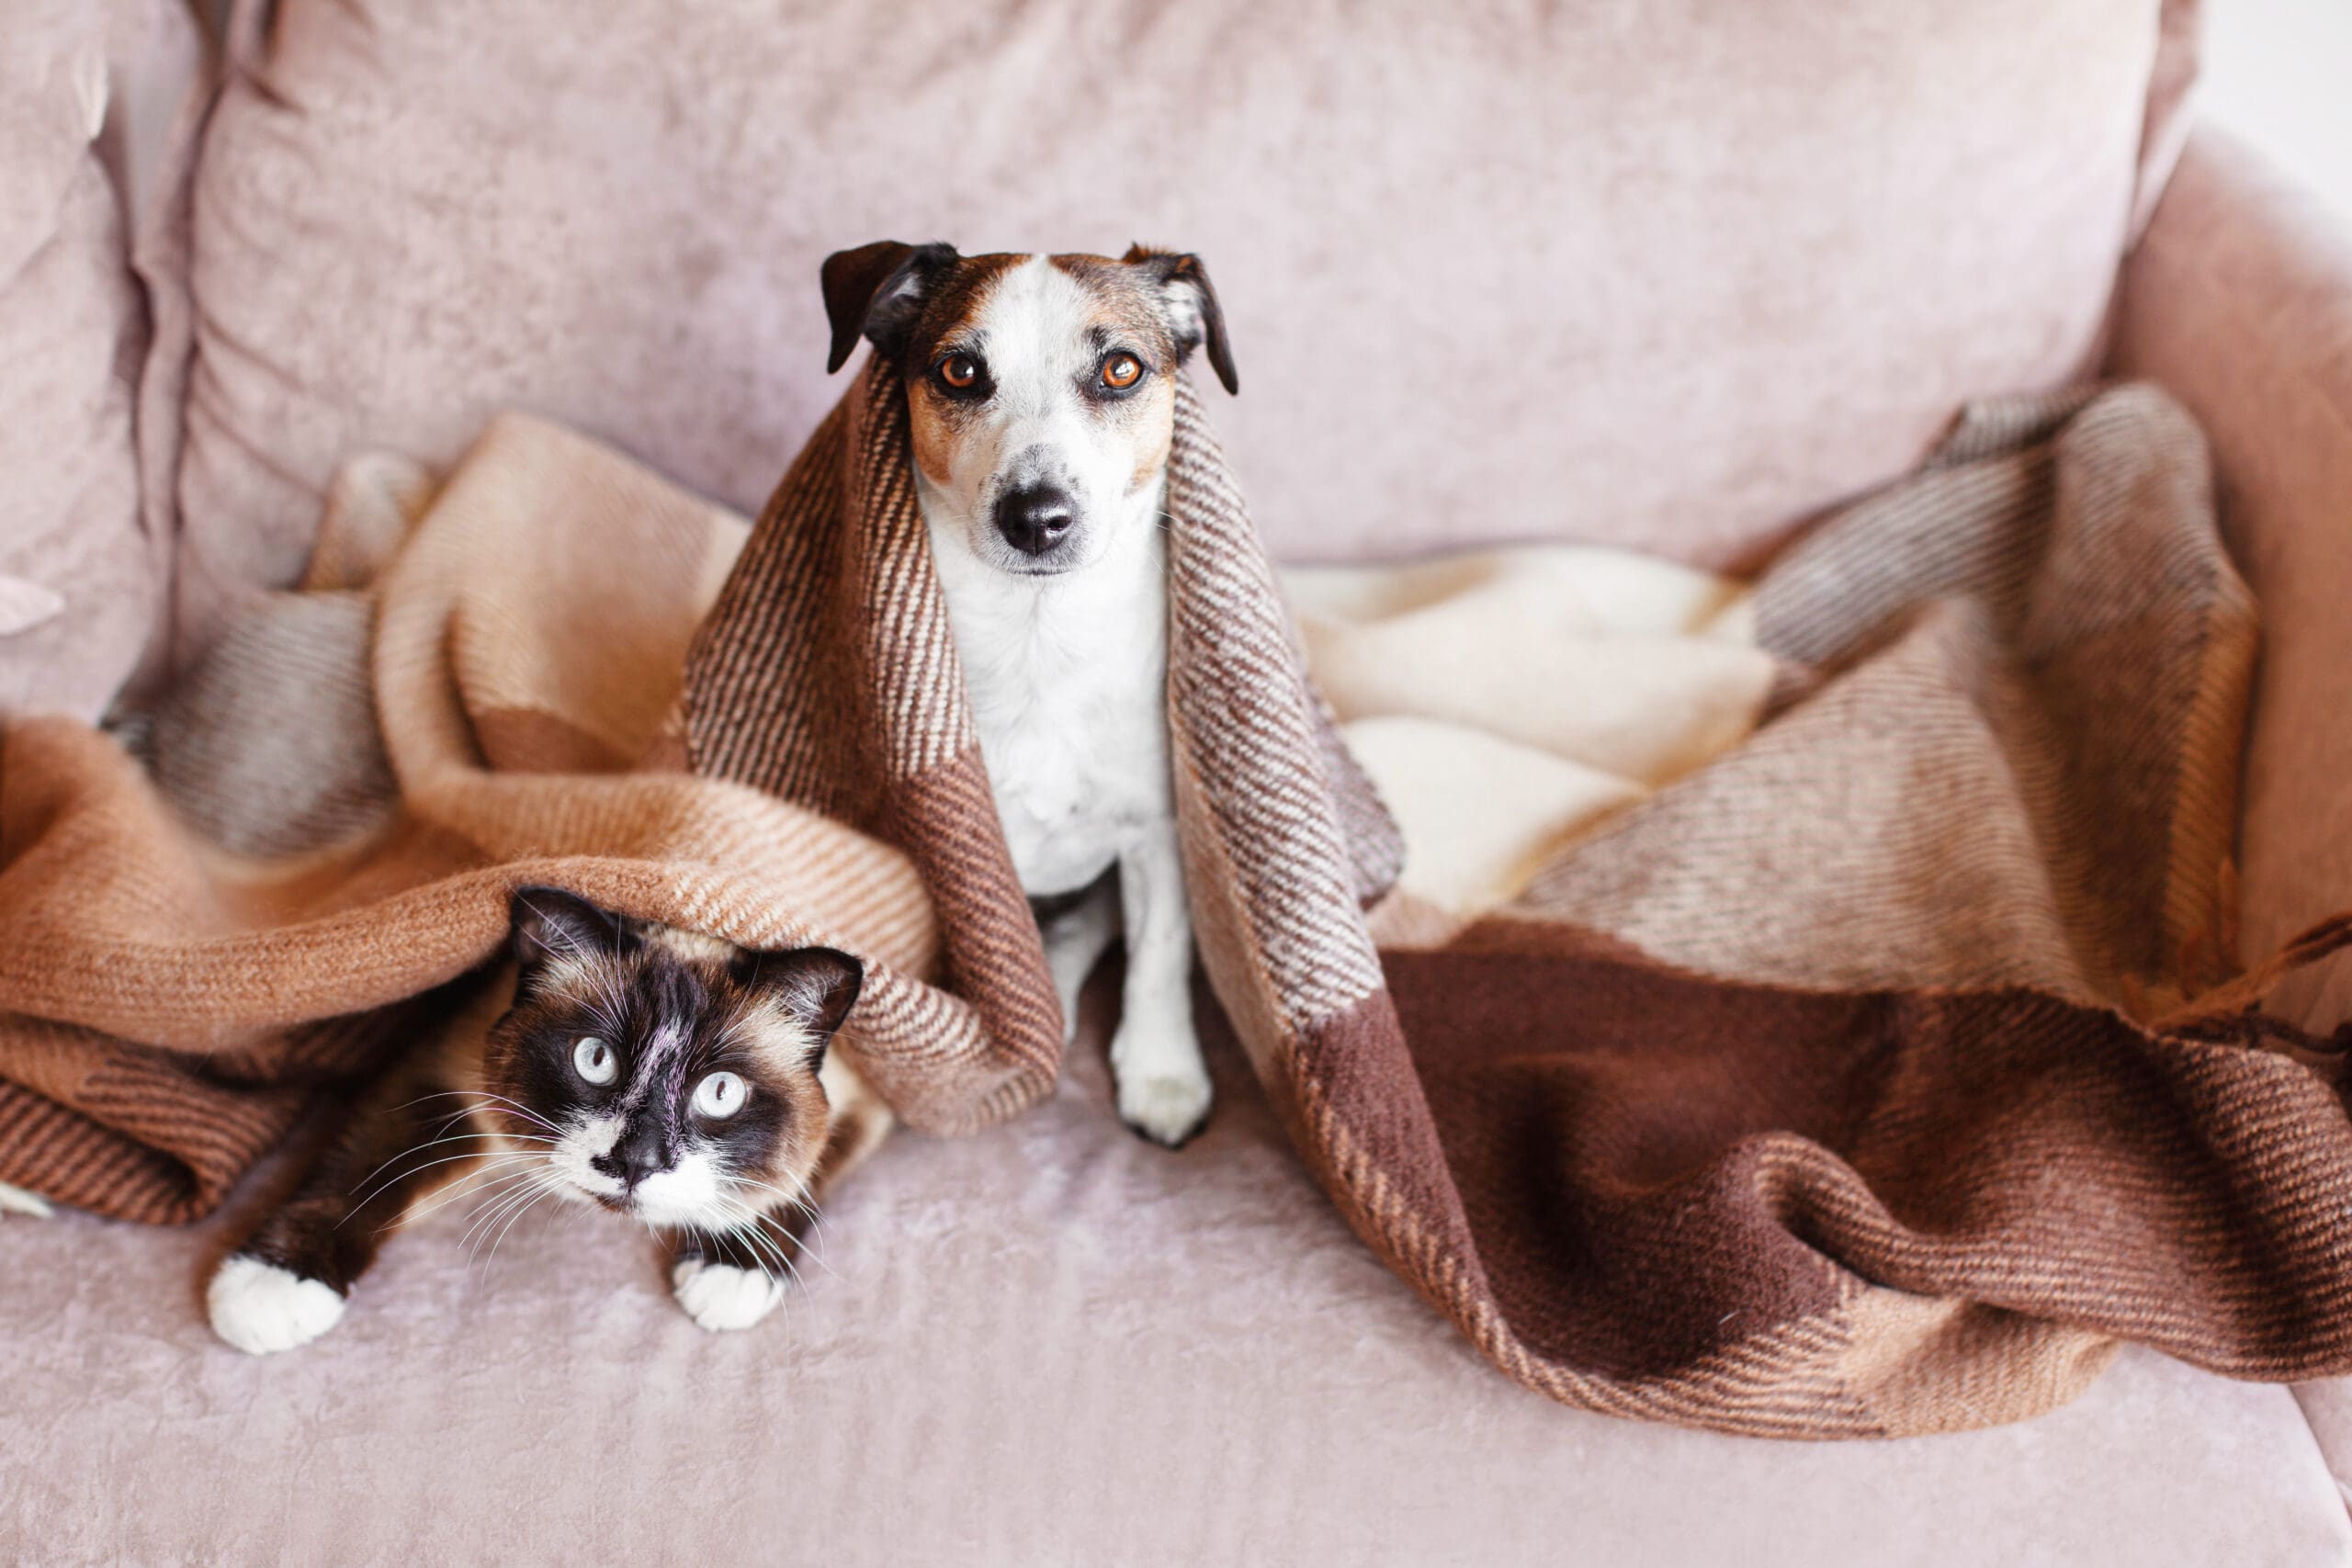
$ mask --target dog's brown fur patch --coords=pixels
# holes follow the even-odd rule
[[[1093,403],[1095,418],[1125,427],[1136,440],[1137,460],[1129,481],[1130,492],[1146,488],[1163,471],[1172,438],[1173,390],[1167,378],[1177,369],[1177,345],[1166,321],[1154,284],[1127,263],[1094,254],[1063,254],[1047,256],[1048,263],[1079,284],[1091,302],[1089,320],[1102,343],[1136,353],[1154,374],[1149,383],[1129,398]],[[960,258],[932,288],[900,354],[900,369],[909,388],[911,446],[918,469],[934,484],[948,484],[955,448],[972,422],[980,417],[980,405],[953,398],[936,385],[931,370],[945,355],[965,348],[978,354],[978,324],[996,284],[1011,270],[1035,258],[1026,254],[1000,253]]]
[[[1151,369],[1164,375],[1175,369],[1176,349],[1155,287],[1128,264],[1096,255],[1068,254],[1049,256],[1050,264],[1080,284],[1094,305],[1092,320],[1128,347],[1138,348]]]
[[[961,258],[931,289],[902,351],[899,368],[908,388],[913,456],[919,469],[935,484],[947,484],[953,450],[963,431],[980,415],[979,406],[949,397],[932,378],[931,368],[950,350],[967,347],[978,353],[977,323],[979,312],[998,279],[1030,258],[1019,254],[1001,253]]]

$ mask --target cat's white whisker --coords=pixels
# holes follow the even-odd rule
[[[544,1186],[530,1181],[531,1170],[516,1173],[512,1180],[499,1183],[505,1190],[498,1197],[485,1201],[463,1239],[469,1249],[469,1267],[480,1254],[482,1242],[488,1239],[492,1229],[499,1221],[546,1193]]]
[[[712,1233],[715,1239],[727,1239],[741,1243],[735,1256],[749,1258],[753,1268],[773,1285],[776,1280],[776,1273],[771,1266],[769,1254],[759,1245],[761,1238],[743,1233],[740,1227],[731,1224]],[[705,1266],[718,1265],[720,1260],[705,1256]]]
[[[757,1260],[763,1254],[774,1258],[797,1286],[800,1283],[799,1275],[790,1255],[775,1238],[767,1234],[766,1226],[772,1223],[767,1215],[735,1199],[722,1195],[719,1201],[739,1216],[726,1234],[744,1241]],[[762,1269],[772,1280],[775,1275],[762,1263]]]
[[[490,1090],[478,1089],[454,1092],[463,1093],[490,1105],[509,1110],[549,1133],[560,1135],[562,1129],[550,1119],[519,1101]],[[486,1107],[479,1104],[469,1108],[466,1113],[481,1111]]]
[[[484,1260],[483,1272],[485,1280],[494,1262],[495,1254],[505,1235],[510,1233],[522,1217],[539,1202],[555,1194],[556,1190],[543,1173],[536,1173],[537,1177],[537,1189],[527,1200],[511,1213],[492,1245],[489,1257]]]
[[[478,1204],[473,1213],[477,1217],[482,1209],[500,1200],[492,1194],[511,1195],[518,1182],[529,1174],[527,1168],[509,1168],[491,1179],[476,1181],[474,1185],[457,1187],[447,1193],[437,1197],[430,1207],[404,1218],[402,1223],[424,1218],[462,1199],[471,1199]]]
[[[437,1167],[463,1160],[511,1157],[495,1149],[463,1152],[412,1166],[401,1163],[415,1154],[454,1140],[442,1138],[391,1157],[361,1179],[363,1185],[380,1173],[391,1171],[366,1193],[354,1193],[351,1211],[356,1213],[372,1199],[399,1182]]]
[[[461,1198],[481,1197],[528,1171],[511,1168],[519,1163],[545,1157],[529,1152],[502,1156],[486,1163],[481,1170],[467,1172],[451,1183],[447,1190],[434,1194],[429,1200],[387,1223],[389,1227],[420,1221]],[[485,1179],[492,1171],[506,1168],[495,1180]]]
[[[513,1217],[545,1196],[545,1192],[526,1185],[510,1196],[500,1207],[494,1216],[485,1222],[479,1235],[474,1237],[469,1251],[469,1271],[478,1263],[481,1265],[481,1280],[486,1284],[490,1269],[483,1252],[500,1221]]]
[[[488,1201],[492,1200],[490,1195],[503,1191],[510,1195],[515,1190],[514,1184],[522,1178],[520,1172],[510,1172],[495,1180],[487,1182],[461,1195]],[[404,1225],[424,1216],[406,1216],[397,1224]]]
[[[741,1238],[757,1254],[773,1258],[778,1266],[789,1272],[794,1271],[791,1255],[783,1242],[770,1232],[768,1216],[740,1203],[732,1203],[737,1215],[729,1233]]]
[[[391,1109],[402,1111],[435,1099],[460,1098],[491,1102],[506,1107],[550,1133],[560,1134],[562,1130],[544,1116],[511,1098],[483,1089],[445,1090],[420,1096]],[[481,1108],[476,1105],[463,1108],[447,1119],[453,1122]]]
[[[823,1257],[820,1245],[830,1231],[825,1217],[803,1184],[797,1192],[789,1192],[775,1184],[738,1174],[731,1179],[738,1187],[774,1193],[781,1205],[806,1216],[809,1224],[808,1234],[796,1238],[800,1252],[831,1277],[834,1273]]]

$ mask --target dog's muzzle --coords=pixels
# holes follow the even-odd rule
[[[1052,485],[1028,484],[1001,493],[993,507],[993,523],[1000,536],[1013,548],[1030,557],[1040,557],[1053,550],[1070,535],[1076,521],[1076,507],[1068,492]]]

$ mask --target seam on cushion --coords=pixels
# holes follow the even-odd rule
[[[2276,315],[2248,304],[2244,290],[2229,287],[2225,258],[2202,256],[2178,276],[2196,300],[2198,313],[2209,319],[2244,324],[2251,340],[2262,345],[2277,392],[2323,412],[2329,426],[2324,450],[2346,455],[2352,462],[2352,385],[2338,386],[2347,378],[2331,373],[2332,367],[2300,351],[2292,337],[2275,330]],[[2285,503],[2293,517],[2352,504],[2352,496],[2326,491],[2307,494],[2299,490],[2293,500]],[[2215,444],[2214,461],[2217,479],[2233,484],[2212,433],[2209,429],[2206,439]],[[2340,287],[2352,298],[2352,273],[2346,273]],[[2315,444],[2301,448],[2308,458],[2322,449]],[[2259,706],[2258,692],[2251,701]]]
[[[2336,295],[2331,316],[2343,316],[2352,337],[2352,248],[2338,255],[2314,254],[2298,227],[2267,220],[2262,197],[2267,188],[2298,196],[2301,190],[2256,151],[2237,141],[2218,136],[2210,126],[2199,125],[2198,136],[2220,151],[2209,153],[2219,196],[2220,231],[2245,233],[2239,220],[2254,218],[2267,239],[2283,239],[2301,281]],[[2248,322],[2284,381],[2311,391],[2334,418],[2339,446],[2352,446],[2352,377],[2334,374],[2334,367],[2302,346],[2312,341],[2309,333],[2283,333],[2276,330],[2276,309],[2251,316],[2240,308],[2247,291],[2232,287],[2225,275],[2232,258],[2209,243],[2197,246],[2193,264],[2182,275],[2210,315]]]
[[[2352,381],[2305,346],[2310,337],[2279,332],[2276,305],[2267,311],[2232,284],[2233,254],[2215,243],[2215,236],[2244,238],[2245,219],[2266,220],[2259,174],[2268,166],[2241,145],[2200,125],[2194,128],[2193,139],[2204,141],[2217,198],[2207,231],[2183,237],[2184,264],[2177,265],[2172,279],[2194,305],[2186,314],[2245,327],[2263,350],[2267,377],[2278,393],[2325,410],[2330,447],[2352,450]],[[2293,228],[2271,220],[2259,223],[2267,240],[2284,241],[2301,277],[2314,287],[2332,289],[2339,300],[2334,313],[2352,318],[2352,271],[2324,253],[2316,254]],[[2315,1457],[2331,1479],[2348,1522],[2352,1522],[2352,1453],[2340,1468],[2327,1450],[2301,1387],[2290,1388]],[[2159,343],[2164,333],[2143,322],[2131,334],[2143,343]],[[2315,502],[2299,496],[2295,510],[2314,504],[2324,509],[2331,498],[2323,494]],[[2221,452],[2215,451],[2216,472],[2227,475]],[[2154,257],[2135,257],[2140,266],[2160,265]]]
[[[2284,391],[2324,408],[2333,424],[2332,446],[2352,449],[2352,385],[2301,345],[2311,339],[2278,332],[2276,305],[2248,321]],[[2209,245],[2200,246],[2192,265],[2183,269],[2180,279],[2192,292],[2200,310],[2215,320],[2245,321],[2256,310],[2228,281],[2230,257]],[[2245,161],[2259,156],[2232,143],[2237,160],[2216,156],[2213,173],[2222,199],[2217,215],[2222,231],[2236,227],[2231,220],[2258,211],[2260,189],[2249,177]],[[2343,301],[2352,301],[2352,271],[2330,265],[2330,257],[2311,254],[2298,235],[2278,224],[2264,222],[2266,235],[2285,238],[2303,272],[2319,287],[2332,287]],[[2321,1436],[2301,1386],[2290,1388],[2314,1453],[2333,1482],[2348,1520],[2352,1522],[2352,1461],[2339,1468]],[[2339,303],[2335,313],[2352,316],[2352,303]],[[2267,164],[2254,166],[2267,173]]]
[[[66,239],[65,208],[74,192],[74,186],[69,182],[43,237],[26,253],[15,267],[0,274],[0,293],[13,288],[56,247]],[[77,154],[77,160],[89,158],[89,149],[85,146]]]
[[[2334,367],[2295,348],[2296,344],[2309,341],[2308,335],[2283,333],[2274,330],[2276,306],[2255,321],[2260,343],[2273,350],[2282,380],[2296,390],[2304,391],[2333,418],[2335,448],[2352,446],[2352,378],[2333,374]],[[2199,262],[2194,282],[2201,299],[2234,302],[2244,296],[2212,275],[2219,269],[2216,261]],[[2352,301],[2352,272],[2340,274],[2334,286]],[[2335,311],[2352,319],[2352,303]]]
[[[2122,254],[2129,256],[2141,243],[2171,182],[2194,128],[2196,90],[2202,73],[2202,0],[2161,0],[2155,18],[2156,36],[2151,56],[2132,203],[2128,213]]]
[[[2305,1430],[2311,1439],[2313,1451],[2334,1483],[2339,1497],[2346,1506],[2347,1522],[2352,1522],[2352,1480],[2335,1465],[2304,1401],[2302,1385],[2291,1385],[2289,1391],[2294,1399]]]
[[[158,588],[149,635],[128,682],[134,691],[160,678],[175,639],[181,523],[178,498],[180,463],[186,442],[190,377],[195,358],[194,311],[193,192],[211,119],[225,79],[219,43],[193,0],[183,0],[178,8],[191,35],[196,57],[160,149],[144,201],[135,202],[124,178],[113,180],[122,220],[124,268],[141,299],[146,334],[133,378],[131,411],[132,453],[139,487],[139,516]]]
[[[2310,346],[2312,335],[2284,331],[2278,295],[2233,286],[2235,265],[2230,241],[2283,248],[2293,267],[2288,299],[2321,292],[2328,317],[2343,316],[2352,333],[2352,265],[2343,265],[2351,253],[2318,250],[2306,241],[2301,225],[2278,220],[2269,209],[2282,186],[2290,197],[2295,191],[2259,153],[2236,141],[2221,138],[2208,155],[2216,186],[2215,220],[2176,278],[2195,303],[2194,316],[2243,327],[2242,337],[2259,347],[2264,372],[2258,383],[2312,410],[2326,427],[2319,442],[2292,444],[2292,463],[2327,468],[2339,461],[2352,466],[2352,379]],[[2324,527],[2329,513],[2352,505],[2352,496],[2332,489],[2296,485],[2274,499],[2280,528]],[[2274,429],[2256,437],[2256,462],[2279,450],[2284,439]],[[2209,430],[2218,479],[2228,474],[2216,437]],[[2246,801],[2241,800],[2235,838],[2243,852]],[[2341,1489],[2352,1484],[2352,1476],[2331,1472]],[[2248,726],[2248,759],[2260,719]],[[2252,701],[2257,712],[2263,700],[2258,687]]]
[[[277,0],[227,0],[223,29],[223,55],[240,72],[250,73],[259,69],[267,52],[268,40],[277,20]]]

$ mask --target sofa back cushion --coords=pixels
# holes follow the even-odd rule
[[[200,640],[235,592],[298,574],[330,471],[352,449],[379,445],[445,463],[502,407],[571,421],[727,503],[754,509],[842,384],[827,378],[817,265],[830,250],[886,237],[990,248],[1119,251],[1138,238],[1198,252],[1224,299],[1244,391],[1211,407],[1275,552],[1290,559],[1393,556],[1451,544],[1541,537],[1632,544],[1713,565],[1749,557],[1809,513],[1911,465],[1967,396],[2062,383],[2089,367],[2135,204],[2160,27],[2158,0],[2003,0],[1893,7],[1876,0],[1597,0],[1405,7],[1317,0],[980,0],[944,6],[915,0],[281,0],[214,115],[196,187],[197,361],[181,482],[183,632]]]
[[[18,0],[0,28],[0,716],[51,711],[95,717],[135,666],[163,615],[169,558],[168,537],[144,522],[134,406],[150,337],[148,311],[130,259],[127,187],[154,125],[186,101],[197,76],[197,34],[184,9],[166,0]]]

